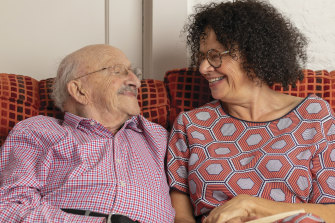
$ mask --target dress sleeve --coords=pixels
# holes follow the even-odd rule
[[[314,155],[311,166],[312,173],[313,179],[313,190],[311,194],[310,201],[312,203],[335,203],[335,118],[334,113],[330,107],[329,112],[329,117],[321,121],[323,130],[324,138],[325,138],[324,142],[319,144],[317,154]]]
[[[43,198],[43,187],[47,182],[46,180],[49,170],[47,161],[43,161],[42,157],[48,152],[48,148],[42,144],[39,137],[31,131],[27,130],[18,130],[14,128],[7,138],[0,151],[0,222],[4,223],[7,222],[13,223],[20,222],[104,222],[105,218],[83,216],[66,213],[60,209],[47,203]]]
[[[185,193],[189,193],[188,182],[188,165],[190,154],[187,137],[186,130],[186,125],[187,121],[186,120],[185,113],[180,113],[175,121],[169,138],[167,156],[167,160],[168,178],[171,189],[178,190]]]

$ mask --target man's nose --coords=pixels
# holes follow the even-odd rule
[[[133,85],[137,87],[135,88],[139,88],[141,85],[141,81],[135,73],[131,70],[129,70],[128,73],[127,80],[127,84]]]

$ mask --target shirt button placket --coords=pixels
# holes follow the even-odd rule
[[[115,165],[117,178],[119,183],[120,188],[121,187],[124,187],[126,184],[124,180],[123,179],[122,166],[121,159],[117,157],[121,157],[122,155],[120,149],[120,145],[121,145],[119,141],[115,138],[114,143],[114,152],[116,165]]]

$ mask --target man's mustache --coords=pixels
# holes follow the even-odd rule
[[[130,92],[136,95],[137,98],[138,93],[138,89],[136,87],[130,86],[124,86],[120,88],[118,92],[118,94],[122,94],[126,92]]]

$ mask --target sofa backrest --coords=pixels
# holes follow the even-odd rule
[[[204,104],[212,100],[210,91],[208,87],[208,83],[200,74],[198,70],[191,68],[183,68],[167,71],[165,76],[164,81],[150,79],[142,80],[142,84],[140,88],[138,97],[142,115],[150,120],[159,124],[169,130],[178,114],[182,111],[186,111]],[[55,107],[50,96],[51,94],[53,79],[47,79],[39,81],[27,76],[11,74],[0,73],[0,145],[1,145],[14,125],[21,120],[40,114],[63,119],[63,113]],[[277,91],[301,97],[305,97],[309,94],[313,93],[329,102],[335,112],[335,71],[329,72],[325,70],[316,71],[310,70],[304,70],[305,79],[301,82],[298,82],[296,88],[291,88],[284,90],[280,85],[276,84],[272,88]]]
[[[304,78],[302,82],[298,81],[296,88],[289,87],[289,89],[285,90],[278,84],[273,85],[272,88],[273,89],[280,92],[300,97],[306,97],[310,94],[315,94],[328,102],[333,110],[335,111],[335,70],[330,72],[326,70],[321,70],[315,71],[307,69],[303,70],[304,74]]]
[[[39,81],[27,76],[11,74],[0,73],[0,147],[10,131],[16,123],[24,119],[40,114],[62,119],[64,114],[57,108],[54,105],[51,95],[53,79],[52,78]],[[141,114],[148,119],[161,125],[168,129],[168,123],[169,99],[163,81],[157,80],[147,79],[142,81],[138,96],[139,102],[141,109]]]
[[[178,114],[182,111],[186,111],[196,107],[198,107],[212,100],[210,91],[207,80],[201,75],[197,69],[191,68],[184,68],[182,69],[176,69],[167,71],[164,80],[170,100],[170,111],[169,116],[170,128]],[[305,69],[307,70],[303,70],[305,78],[302,82],[298,81],[295,88],[290,87],[286,90],[278,84],[271,86],[271,88],[277,91],[296,96],[305,97],[310,94],[315,94],[329,102],[335,112],[335,71],[327,72],[329,71],[323,70],[316,71]]]
[[[171,127],[177,115],[182,111],[187,111],[193,108],[198,107],[212,100],[211,94],[210,90],[208,86],[208,81],[201,75],[197,69],[189,68],[184,68],[180,69],[176,69],[172,70],[166,72],[164,79],[164,83],[166,87],[170,101],[170,110],[168,119],[170,124],[169,128]]]
[[[138,98],[139,104],[141,108],[141,114],[149,120],[159,124],[167,128],[168,124],[167,118],[169,109],[170,108],[168,96],[163,81],[155,80],[151,79],[141,80],[141,86],[139,89]],[[62,119],[64,114],[55,106],[53,101],[51,97],[53,78],[48,79],[39,81],[39,93],[40,101],[39,114],[58,118]]]
[[[28,118],[32,116],[38,115],[39,111],[39,92],[38,81],[30,77],[24,76],[20,76],[12,74],[0,74],[0,135],[0,146],[6,137],[9,132],[18,121]]]

